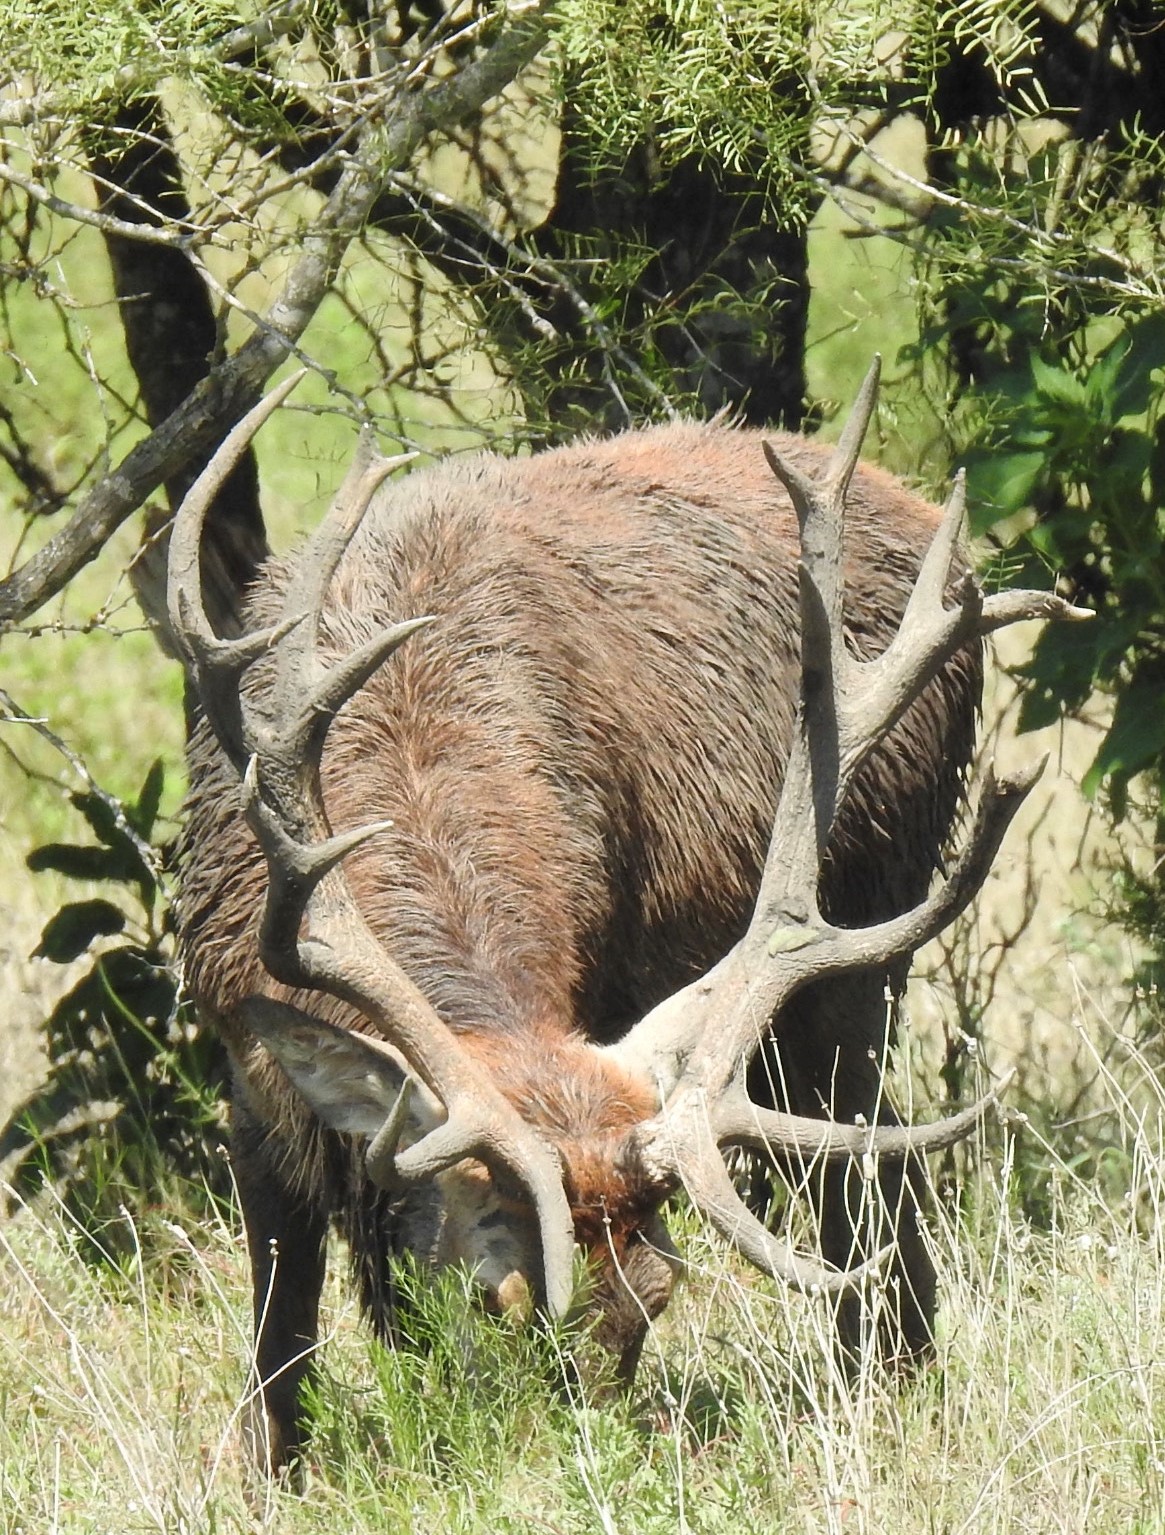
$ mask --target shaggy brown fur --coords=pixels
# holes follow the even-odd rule
[[[394,827],[346,860],[347,877],[376,934],[530,1122],[562,1149],[580,1238],[595,1246],[606,1240],[600,1205],[626,1238],[643,1216],[618,1161],[619,1132],[657,1107],[642,1085],[616,1076],[583,1042],[615,1040],[656,1002],[712,965],[743,931],[759,879],[795,712],[799,678],[795,519],[752,431],[692,424],[656,428],[523,459],[455,458],[386,488],[374,502],[329,592],[322,633],[328,649],[344,653],[395,619],[437,615],[338,715],[327,742],[322,783],[335,829],[389,817]],[[275,1066],[232,1025],[232,1006],[254,990],[280,994],[261,968],[255,943],[265,869],[239,814],[239,789],[207,730],[193,735],[181,910],[187,981],[201,1010],[223,1028],[239,1072],[236,1145],[259,1286],[272,1280],[262,1256],[272,1235],[284,1245],[265,1361],[313,1333],[322,1239],[330,1213],[348,1236],[369,1308],[383,1329],[391,1326],[386,1257],[393,1250],[437,1251],[431,1210],[394,1208],[361,1179],[359,1157],[314,1123]],[[980,690],[979,656],[964,654],[925,692],[866,766],[840,820],[824,872],[825,908],[835,922],[861,925],[903,910],[924,895],[959,800]],[[812,1113],[872,1113],[878,1098],[885,1025],[884,977],[867,975],[814,987],[774,1029],[775,1055],[755,1068],[754,1091]],[[876,654],[893,634],[938,513],[883,472],[861,467],[848,497],[846,633],[855,651]],[[934,1284],[915,1226],[917,1201],[898,1169],[890,1194],[901,1206],[904,1351],[925,1346]],[[826,1256],[844,1263],[855,1239],[837,1174],[820,1191]],[[287,567],[271,566],[254,597],[252,621],[272,612]],[[817,445],[778,434],[779,450],[809,469],[822,466]],[[300,1005],[355,1027],[338,1003],[299,996]],[[596,1135],[612,1152],[595,1162]]]

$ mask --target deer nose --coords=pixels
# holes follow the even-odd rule
[[[524,1324],[528,1323],[532,1318],[534,1309],[534,1297],[529,1281],[520,1270],[515,1269],[506,1275],[497,1287],[495,1299],[499,1312],[509,1320]]]

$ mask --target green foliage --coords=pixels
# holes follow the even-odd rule
[[[1113,853],[1106,915],[1135,939],[1132,983],[1146,1035],[1160,1024],[1156,995],[1163,961],[1165,785],[1165,313],[1158,277],[1165,262],[1165,233],[1158,215],[1165,146],[1132,117],[1106,128],[1103,113],[1089,143],[1053,121],[1012,82],[1004,82],[1012,114],[937,136],[930,164],[940,189],[921,258],[921,337],[907,358],[941,380],[955,460],[967,463],[972,526],[996,547],[987,579],[995,584],[1052,587],[1095,613],[1093,622],[1046,626],[1023,670],[1022,727],[1037,728],[1083,710],[1098,693],[1111,701],[1097,751],[1080,779],[1084,794],[1100,801],[1113,824],[1127,818],[1147,828],[1148,855],[1136,865]],[[1083,118],[1098,104],[1086,95],[1077,105]]]
[[[560,66],[569,85],[569,101],[591,137],[597,166],[621,167],[634,145],[650,143],[662,173],[691,154],[728,172],[757,167],[773,204],[785,214],[806,206],[804,182],[796,175],[808,132],[804,79],[809,63],[806,10],[785,0],[762,0],[744,7],[728,7],[711,0],[630,0],[567,0],[557,8]]]
[[[123,804],[95,788],[69,795],[95,840],[87,843],[50,843],[31,851],[28,868],[111,886],[110,897],[90,897],[65,904],[47,922],[35,953],[60,965],[85,957],[86,967],[52,1009],[44,1028],[50,1067],[47,1078],[23,1106],[0,1141],[14,1189],[27,1197],[46,1179],[56,1187],[95,1255],[109,1256],[120,1209],[154,1201],[179,1177],[204,1200],[225,1197],[229,1183],[222,1148],[223,1061],[217,1041],[196,1029],[178,994],[173,962],[173,942],[159,856],[151,846],[164,784],[161,764],[153,764],[133,802]]]
[[[1011,539],[1011,550],[1022,555],[1014,579],[1042,584],[1055,577],[1098,615],[1095,623],[1046,626],[1025,672],[1030,682],[1020,718],[1023,728],[1038,728],[1082,707],[1097,686],[1115,695],[1114,715],[1082,787],[1092,796],[1104,785],[1116,818],[1124,815],[1131,778],[1146,771],[1159,781],[1165,742],[1165,513],[1165,311],[1122,323],[1114,339],[1094,353],[1085,336],[1056,359],[1052,347],[1030,353],[1023,363],[983,371],[971,401],[983,406],[984,433],[967,458],[969,493],[977,532],[984,532],[1032,507],[1036,518]]]
[[[966,456],[972,517],[977,531],[996,537],[1004,547],[999,573],[1008,585],[1055,585],[1097,615],[1091,623],[1046,625],[1020,674],[1026,683],[1020,714],[1020,728],[1035,729],[1083,709],[1098,689],[1112,698],[1112,711],[1080,788],[1089,797],[1101,796],[1113,821],[1121,821],[1134,804],[1152,842],[1147,859],[1114,858],[1106,912],[1135,942],[1131,981],[1144,1039],[1160,1039],[1160,990],[1165,961],[1165,867],[1161,860],[1165,819],[1165,420],[1165,311],[1106,321],[1030,351],[1025,359],[1000,310],[996,333],[1005,342],[1001,364],[985,349],[977,359],[979,381],[967,398],[982,435]],[[1083,1163],[1104,1152],[1098,1143],[1080,1154]]]
[[[1157,703],[1165,686],[1165,416],[1165,310],[1153,275],[1165,253],[1152,205],[1165,162],[1165,148],[1134,126],[1086,147],[1037,116],[1043,105],[1017,94],[1013,119],[946,135],[933,154],[942,196],[927,227],[920,339],[905,355],[917,364],[943,367],[956,410],[956,454],[966,463],[973,531],[989,535],[1002,555],[998,573],[1006,584],[1051,586],[1098,614],[1093,624],[1047,626],[1028,669],[1021,725],[1033,729],[1080,710],[1098,687],[1114,697],[1114,715],[1082,787],[1091,797],[1104,789],[1114,820],[1124,817],[1131,779],[1147,771],[1160,789],[1165,717]]]
[[[196,84],[217,109],[248,126],[287,132],[281,113],[269,108],[269,90],[256,89],[256,83],[232,67],[231,50],[223,44],[240,25],[256,19],[264,7],[239,5],[231,0],[191,0],[162,4],[145,0],[114,0],[98,8],[79,5],[73,0],[11,0],[4,9],[2,37],[7,68],[52,91],[55,106],[75,114],[89,128],[108,122],[112,104],[148,95],[171,81]]]

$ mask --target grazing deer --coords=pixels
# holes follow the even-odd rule
[[[203,715],[192,737],[180,915],[186,978],[201,1015],[222,1030],[234,1063],[233,1152],[253,1268],[263,1456],[278,1466],[302,1444],[297,1397],[314,1346],[328,1221],[347,1236],[364,1304],[381,1333],[393,1333],[392,1255],[470,1266],[488,1306],[568,1311],[576,1243],[591,1264],[595,1334],[631,1376],[648,1321],[668,1303],[677,1264],[659,1209],[676,1189],[752,1264],[794,1286],[832,1296],[845,1338],[854,1341],[862,1280],[880,1257],[888,1285],[881,1344],[887,1359],[914,1357],[928,1346],[935,1280],[920,1234],[919,1155],[969,1132],[990,1100],[924,1129],[898,1127],[883,1095],[887,982],[975,893],[1035,772],[985,787],[965,849],[931,889],[972,750],[983,634],[1022,617],[1076,614],[1048,594],[983,595],[960,567],[961,491],[943,516],[886,474],[856,463],[877,390],[873,369],[834,456],[803,438],[709,425],[667,425],[523,458],[459,457],[386,486],[393,464],[363,448],[320,532],[293,561],[272,563],[257,584],[243,638],[218,639],[204,614],[199,575],[202,516],[231,465],[290,386],[275,391],[232,434],[179,513],[171,546],[170,614]],[[824,1262],[792,1251],[740,1199],[722,1155],[731,1146],[757,1151],[816,1196]],[[846,1176],[872,1152],[888,1215],[855,1219]]]

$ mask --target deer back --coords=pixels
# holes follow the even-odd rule
[[[322,774],[329,815],[337,829],[384,815],[395,829],[347,860],[348,877],[372,925],[455,1028],[486,1031],[550,1021],[606,1038],[721,954],[748,914],[771,822],[797,701],[796,525],[751,432],[716,425],[662,427],[523,459],[455,458],[379,493],[327,597],[322,639],[339,654],[394,620],[429,611],[438,619],[345,705],[330,733]],[[839,920],[857,921],[906,901],[930,875],[972,743],[979,667],[970,655],[932,686],[875,756],[837,832],[827,897]],[[239,994],[266,985],[251,932],[266,872],[241,818],[234,781],[207,731],[192,741],[182,923],[190,984],[202,1002],[224,1015]],[[857,654],[877,653],[896,626],[939,513],[886,475],[863,466],[849,494],[846,631]],[[253,600],[251,623],[269,617],[287,567],[271,564]],[[813,444],[786,437],[781,450],[809,465],[822,455]]]

